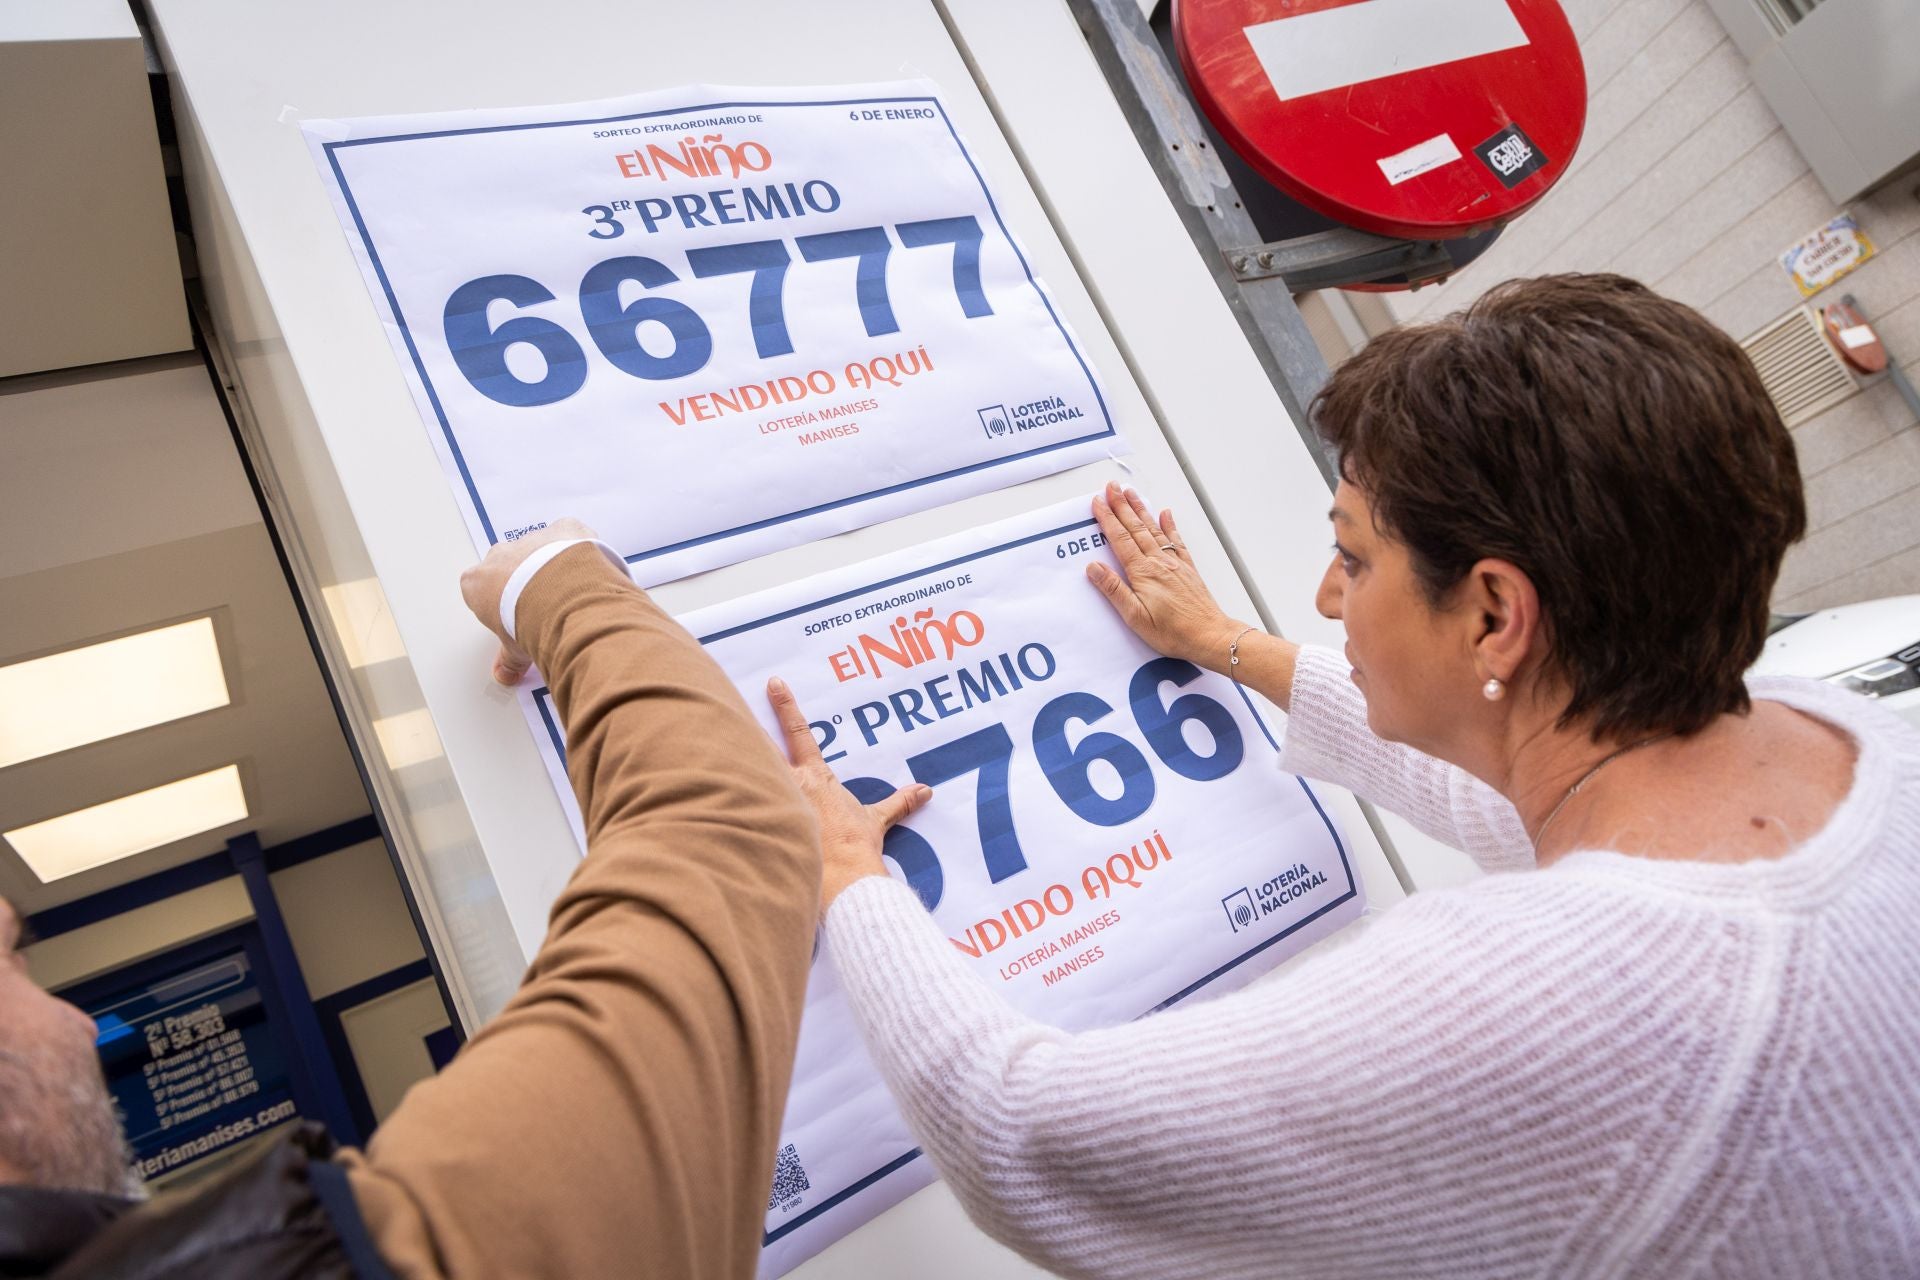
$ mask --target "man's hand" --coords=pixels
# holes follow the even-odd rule
[[[483,560],[463,572],[459,583],[464,601],[477,618],[499,639],[500,646],[493,664],[492,677],[502,685],[513,686],[521,680],[532,664],[531,656],[510,637],[500,616],[501,597],[514,570],[537,548],[558,541],[597,538],[597,534],[582,522],[571,518],[562,518],[535,532],[511,542],[494,544]]]
[[[776,677],[769,681],[767,693],[780,726],[798,787],[816,813],[823,851],[822,918],[841,891],[862,877],[887,874],[880,855],[886,831],[924,805],[932,797],[932,789],[924,784],[910,786],[873,805],[864,805],[841,784],[824,761],[805,716],[787,685]]]

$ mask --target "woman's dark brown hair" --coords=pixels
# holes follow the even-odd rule
[[[1431,604],[1439,606],[1479,559],[1497,557],[1522,568],[1537,588],[1548,635],[1551,673],[1572,695],[1559,723],[1586,726],[1598,741],[1698,731],[1720,714],[1749,709],[1742,675],[1759,656],[1767,633],[1770,595],[1786,548],[1805,532],[1805,507],[1793,442],[1742,348],[1693,310],[1615,275],[1565,275],[1503,283],[1459,315],[1381,335],[1338,369],[1313,404],[1316,426],[1337,454],[1342,477],[1366,492],[1381,531],[1405,544]]]

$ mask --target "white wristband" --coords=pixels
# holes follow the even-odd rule
[[[561,553],[584,542],[598,547],[623,574],[629,573],[626,563],[611,546],[597,539],[570,539],[546,544],[532,552],[513,571],[503,589],[500,602],[500,616],[503,628],[510,639],[517,640],[516,614],[518,602],[535,575]]]

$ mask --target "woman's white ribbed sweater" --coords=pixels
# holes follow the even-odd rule
[[[1859,697],[1810,681],[1754,680],[1753,692],[1837,724],[1859,744],[1854,786],[1825,831],[1783,860],[1737,864],[1655,862],[1602,851],[1578,852],[1539,872],[1511,806],[1469,775],[1368,733],[1363,701],[1332,653],[1304,650],[1294,684],[1283,767],[1351,788],[1502,870],[1466,888],[1421,893],[1379,916],[1359,937],[1240,993],[1093,1033],[1068,1034],[1019,1015],[968,970],[904,885],[876,876],[845,890],[827,916],[828,941],[872,1051],[926,1150],[979,1224],[1030,1258],[1065,1275],[1110,1277],[1723,1276],[1749,1280],[1920,1276],[1920,734]]]

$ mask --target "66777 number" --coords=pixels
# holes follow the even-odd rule
[[[517,315],[493,325],[488,310],[501,300],[521,309],[556,300],[549,288],[528,276],[496,273],[471,280],[454,289],[443,309],[444,336],[456,366],[478,393],[504,406],[533,407],[560,402],[580,390],[588,377],[588,360],[578,340],[561,324],[536,315]],[[712,331],[704,318],[685,302],[649,292],[622,306],[621,286],[631,282],[649,291],[677,283],[681,277],[656,258],[628,254],[598,262],[585,273],[578,287],[578,306],[592,342],[608,363],[629,376],[657,382],[685,377],[703,368],[713,355]],[[750,274],[748,314],[757,357],[764,359],[794,352],[784,307],[785,277],[793,259],[785,239],[769,239],[686,250],[687,268],[695,278]],[[885,227],[873,226],[798,237],[792,243],[805,263],[854,260],[854,298],[867,336],[899,332],[887,285],[887,262],[895,243]],[[963,315],[970,319],[994,314],[981,285],[980,256],[983,232],[971,215],[896,224],[892,232],[906,249],[951,245],[953,290]],[[507,351],[518,343],[532,346],[544,360],[545,370],[538,378],[522,379],[508,366]],[[661,355],[641,344],[641,326],[658,324],[672,345]]]

